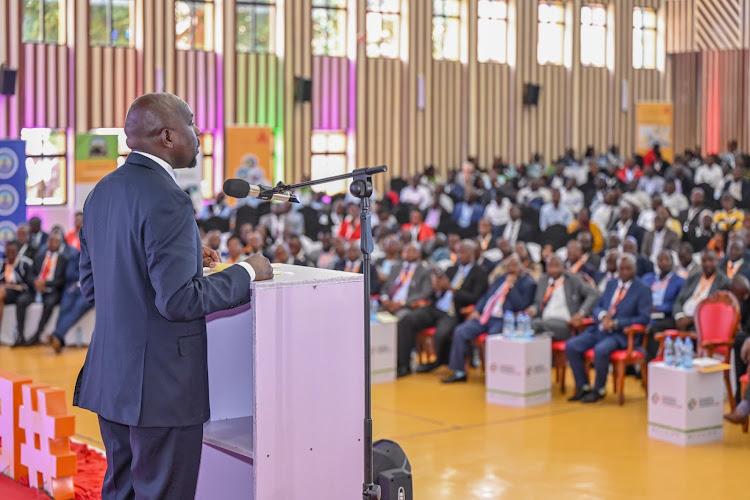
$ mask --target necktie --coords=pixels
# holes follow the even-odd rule
[[[390,291],[390,297],[393,298],[398,291],[406,280],[407,276],[410,272],[411,265],[407,264],[402,270],[397,281],[394,285]]]
[[[503,304],[508,291],[507,280],[488,302],[485,307],[480,317],[480,324],[486,325],[491,317],[494,310],[499,304]]]
[[[40,274],[40,278],[45,281],[49,279],[53,265],[56,263],[57,258],[56,254],[54,257],[48,253],[45,258],[42,271]]]
[[[6,261],[5,266],[4,277],[5,275],[5,282],[6,284],[10,284],[14,282],[13,277],[13,270],[14,272],[13,266],[9,263],[11,262]]]
[[[457,275],[456,279],[456,283],[454,287],[453,287],[456,291],[460,289],[465,279],[464,272],[464,268],[460,268]],[[454,317],[456,313],[454,300],[451,300],[450,307],[449,305],[448,315]]]
[[[624,297],[626,293],[626,289],[625,289],[624,285],[620,285],[617,290],[615,297],[615,300],[609,309],[608,314],[610,318],[613,318],[616,312],[616,309],[618,305]]]
[[[540,309],[539,313],[541,314],[551,297],[554,292],[562,285],[563,281],[561,279],[556,282],[549,284],[546,289]]]

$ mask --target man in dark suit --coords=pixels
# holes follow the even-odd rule
[[[37,251],[41,250],[47,243],[49,236],[49,234],[43,231],[41,227],[41,219],[38,217],[32,217],[29,221],[29,226],[30,234],[29,241],[32,247]]]
[[[564,272],[563,264],[558,255],[552,254],[547,258],[546,273],[541,276],[537,284],[534,304],[526,311],[532,318],[532,328],[535,334],[546,332],[551,332],[554,340],[566,340],[570,335],[570,325],[578,325],[588,316],[599,297],[598,292],[580,277],[574,274]]]
[[[732,170],[731,174],[732,178],[726,181],[723,190],[723,194],[729,194],[735,201],[738,208],[747,209],[750,207],[750,184],[745,177],[745,167],[739,166]]]
[[[534,231],[530,224],[524,223],[521,218],[522,213],[520,208],[516,205],[513,205],[509,210],[510,219],[507,223],[499,228],[499,239],[503,239],[507,241],[511,248],[515,248],[516,242],[528,242],[533,240],[534,235]]]
[[[641,253],[644,257],[650,259],[653,263],[657,260],[659,253],[663,250],[677,251],[679,246],[680,240],[679,236],[673,231],[666,227],[666,217],[658,211],[654,218],[654,230],[645,233],[641,249]]]
[[[667,328],[676,328],[682,331],[690,331],[694,325],[693,315],[697,305],[716,291],[729,289],[730,281],[727,277],[717,266],[717,260],[716,253],[712,250],[704,250],[701,259],[702,273],[694,272],[687,279],[680,293],[675,301],[673,311],[674,325],[670,324]]]
[[[658,344],[654,339],[654,334],[661,332],[673,325],[672,314],[675,301],[686,281],[674,272],[674,262],[672,252],[664,250],[658,255],[658,273],[649,273],[643,276],[642,281],[651,289],[652,297],[652,311],[648,331],[649,337],[647,347],[648,360],[655,359],[658,349]]]
[[[472,237],[477,235],[477,224],[484,214],[484,206],[479,203],[479,199],[477,195],[474,191],[467,191],[464,201],[456,204],[452,214],[452,220],[457,225],[462,236],[467,237]]]
[[[343,238],[338,238],[334,241],[334,245],[343,245],[344,249],[345,258],[338,258],[333,268],[333,270],[363,274],[364,272],[362,255],[359,242],[354,242],[346,243]],[[372,261],[370,265],[371,272],[370,295],[378,295],[380,292],[380,282],[377,278],[377,270]]]
[[[599,268],[601,263],[602,255],[593,252],[593,239],[591,233],[584,231],[580,231],[575,239],[580,243],[584,258],[586,259],[586,263],[593,268],[595,275]]]
[[[65,343],[64,338],[70,328],[88,311],[93,307],[88,303],[81,293],[80,288],[80,275],[79,268],[80,252],[71,246],[67,246],[65,250],[67,257],[67,263],[65,271],[65,284],[60,303],[59,314],[55,329],[49,339],[49,343],[57,354],[61,353]]]
[[[410,350],[414,347],[417,332],[423,329],[432,327],[436,328],[433,340],[437,356],[436,362],[419,366],[416,372],[423,373],[431,371],[443,364],[448,363],[452,332],[461,320],[461,309],[476,303],[487,288],[487,271],[475,262],[476,243],[470,240],[464,240],[457,247],[457,263],[449,268],[444,274],[439,272],[432,277],[433,294],[430,304],[412,311],[398,322],[398,375],[409,373]]]
[[[568,273],[572,275],[577,275],[584,279],[588,277],[592,277],[595,273],[596,269],[588,263],[588,257],[583,252],[582,246],[578,240],[570,240],[567,245],[567,259],[564,265]]]
[[[654,268],[653,264],[650,259],[638,254],[638,244],[634,237],[628,236],[622,244],[623,253],[628,253],[634,256],[636,264],[636,275],[640,277],[648,273],[653,272]]]
[[[441,381],[445,383],[463,382],[467,380],[465,369],[465,363],[471,341],[485,333],[492,335],[501,333],[503,329],[503,317],[506,310],[515,313],[524,311],[533,303],[536,285],[532,277],[523,271],[523,266],[517,254],[513,254],[508,258],[507,267],[507,273],[499,277],[477,303],[475,311],[469,317],[466,322],[456,327],[451,348],[449,367],[454,371],[451,376]]]
[[[422,253],[421,246],[416,242],[411,242],[404,248],[404,255],[405,259],[401,266],[394,266],[381,288],[380,297],[381,304],[384,309],[397,317],[402,319],[432,294],[431,273],[429,266],[422,261]]]
[[[679,222],[683,224],[683,240],[687,241],[688,236],[700,223],[700,215],[706,207],[704,205],[705,194],[701,188],[694,188],[690,195],[690,204],[689,208],[681,212],[678,218]]]
[[[727,256],[719,261],[719,269],[725,272],[728,278],[732,279],[738,274],[744,275],[750,280],[750,263],[745,259],[746,255],[746,247],[743,238],[730,238],[727,252]]]
[[[593,314],[598,322],[577,336],[568,340],[566,344],[566,354],[576,381],[576,394],[568,401],[581,401],[585,403],[593,403],[602,399],[605,393],[606,379],[609,372],[610,355],[615,351],[627,348],[628,339],[623,330],[631,325],[648,323],[652,306],[651,293],[647,286],[635,276],[636,267],[635,258],[632,254],[623,254],[618,264],[619,280],[611,280],[593,310]],[[587,350],[594,348],[594,364],[596,375],[593,389],[589,383],[589,378],[584,365],[584,356]]]
[[[272,270],[268,260],[259,255],[207,277],[202,276],[203,267],[219,263],[219,255],[201,245],[190,198],[176,184],[173,169],[195,167],[199,144],[190,106],[176,96],[164,93],[143,95],[132,103],[125,120],[125,132],[131,152],[123,166],[101,179],[84,204],[84,222],[81,232],[80,284],[82,294],[96,309],[96,325],[74,398],[74,405],[97,412],[108,461],[102,489],[102,500],[130,498],[194,498],[202,445],[203,423],[209,419],[206,324],[205,315],[241,305],[250,299],[250,281],[272,278]]]
[[[619,219],[612,228],[610,232],[615,232],[622,242],[627,236],[632,236],[637,240],[640,245],[643,241],[644,229],[638,225],[633,216],[633,210],[631,205],[625,205],[620,208]]]
[[[26,300],[26,296],[30,296],[33,301],[34,289],[33,271],[32,269],[33,263],[31,259],[19,253],[22,246],[17,240],[6,241],[5,250],[5,256],[0,262],[0,322],[2,319],[4,305],[17,304],[20,299]],[[18,315],[18,308],[16,308],[17,315],[18,331],[23,332],[25,314],[25,309],[22,315]]]
[[[23,223],[18,226],[16,233],[16,241],[20,244],[18,255],[26,257],[32,261],[32,265],[38,249],[32,246],[30,239],[29,225],[25,223]]]
[[[65,274],[67,263],[67,257],[61,246],[63,235],[58,233],[54,232],[48,237],[46,250],[41,250],[34,261],[33,272],[34,278],[34,289],[31,294],[26,294],[17,301],[17,314],[19,318],[25,316],[27,307],[34,301],[36,293],[41,294],[43,305],[42,313],[35,334],[27,341],[23,341],[23,330],[19,329],[19,334],[14,346],[32,346],[38,344],[43,330],[50,318],[54,308],[60,301],[65,283]]]

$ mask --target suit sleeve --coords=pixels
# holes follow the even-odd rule
[[[580,293],[584,298],[581,305],[580,309],[583,315],[586,316],[590,315],[594,307],[599,299],[599,291],[582,280],[581,281],[581,288]]]
[[[611,302],[611,294],[607,293],[609,288],[609,283],[604,293],[599,297],[593,308],[592,313],[593,317],[598,320],[601,314],[608,311],[609,305],[610,300]]]
[[[415,295],[408,298],[405,305],[409,306],[413,303],[423,300],[427,299],[432,296],[433,291],[432,288],[431,274],[428,269],[424,269],[424,272],[420,273],[420,277]]]
[[[171,321],[189,321],[201,318],[211,313],[237,306],[249,300],[250,275],[240,266],[231,266],[225,270],[207,277],[195,278],[196,270],[202,256],[197,254],[196,228],[190,199],[180,192],[170,191],[158,202],[146,218],[144,231],[145,251],[149,277],[156,294],[155,304],[162,316]]]
[[[532,305],[533,309],[532,317],[537,315],[541,308],[542,303],[544,298],[544,294],[547,288],[541,285],[545,279],[546,275],[542,275],[537,285],[536,290],[534,296],[534,300]]]
[[[697,276],[688,279],[685,283],[680,292],[675,300],[673,308],[673,316],[675,319],[679,319],[684,316],[683,310],[684,304],[690,297],[694,290],[696,285],[695,280],[696,282]]]
[[[79,271],[80,275],[79,280],[82,294],[86,301],[91,305],[95,305],[94,283],[91,262],[87,244],[82,228],[79,232],[79,238],[81,250],[79,264]]]
[[[470,283],[466,283],[461,289],[454,291],[454,300],[463,304],[474,304],[479,300],[486,289],[487,283],[487,273],[481,267],[476,267],[477,270],[474,274],[478,277]],[[468,274],[471,276],[471,272]]]

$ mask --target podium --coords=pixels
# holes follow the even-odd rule
[[[196,499],[260,499],[356,498],[361,495],[364,464],[363,452],[364,384],[363,277],[355,274],[288,265],[274,266],[274,279],[251,284],[251,302],[235,309],[215,313],[207,318],[208,359],[211,418],[205,425]]]

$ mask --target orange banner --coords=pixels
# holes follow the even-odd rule
[[[241,178],[252,184],[258,184],[271,185],[273,181],[273,160],[274,138],[272,128],[259,126],[257,127],[231,127],[227,128],[225,137],[226,151],[225,163],[226,167],[225,178]]]

